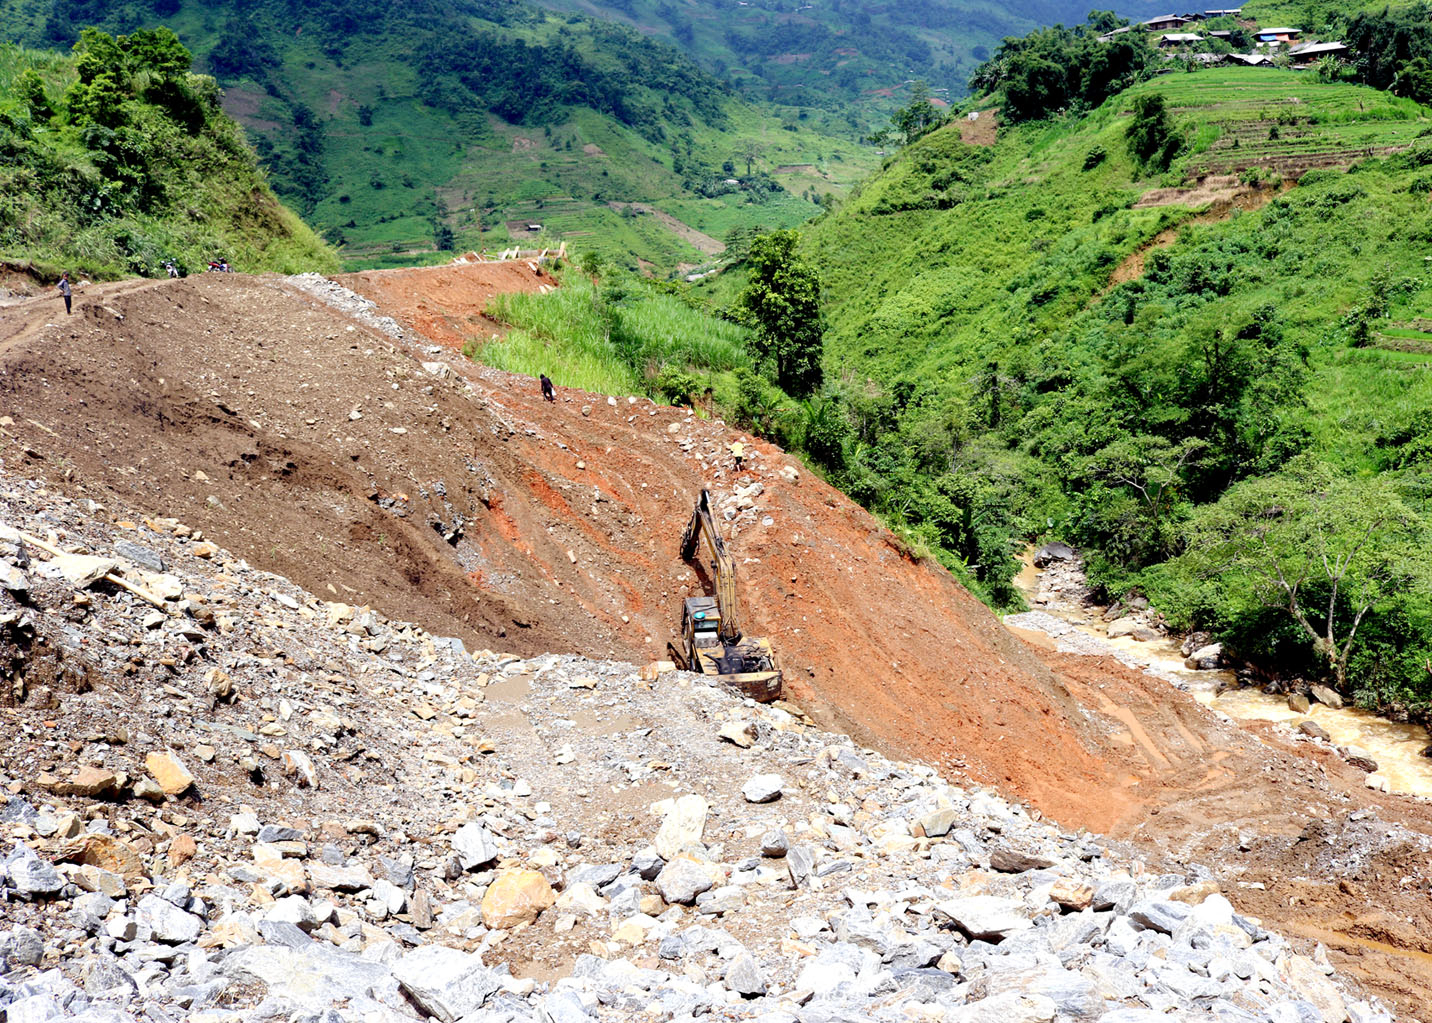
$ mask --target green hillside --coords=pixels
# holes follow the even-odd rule
[[[798,0],[541,0],[552,9],[588,13],[625,23],[674,43],[750,98],[782,104],[844,111],[852,130],[865,133],[880,125],[909,81],[924,78],[944,98],[963,96],[971,72],[1005,36],[1022,35],[1045,23],[1082,20],[1088,8],[1059,0],[1043,0],[1015,5],[978,0],[935,0],[917,5],[861,0],[839,0],[832,4],[813,4]]]
[[[0,45],[0,258],[53,277],[62,267],[101,277],[162,274],[165,258],[194,271],[211,259],[226,258],[241,269],[295,271],[337,268],[337,256],[274,197],[239,129],[220,109],[214,80],[190,72],[190,55],[170,32],[140,32],[118,40],[98,32],[87,33],[73,57]]]
[[[220,0],[95,0],[57,5],[43,0],[0,0],[11,34],[31,45],[67,46],[82,25],[95,24],[113,32],[162,23],[173,28],[224,88],[224,108],[243,124],[267,167],[275,189],[340,249],[349,266],[448,259],[452,250],[555,246],[565,239],[573,251],[595,250],[610,262],[665,271],[706,261],[732,227],[800,224],[866,174],[877,159],[869,148],[821,131],[839,125],[825,113],[775,112],[748,104],[677,51],[623,27],[576,16],[556,16],[517,0],[428,0],[407,4]]]
[[[932,548],[962,559],[994,601],[1012,600],[1010,542],[1049,536],[1075,541],[1093,554],[1092,572],[1114,597],[1143,590],[1176,626],[1206,628],[1286,672],[1338,675],[1337,660],[1365,593],[1372,596],[1347,657],[1348,686],[1368,703],[1429,702],[1432,686],[1423,661],[1432,654],[1432,549],[1424,522],[1432,511],[1432,457],[1425,439],[1432,408],[1432,109],[1373,89],[1268,69],[1218,69],[1162,75],[1118,95],[1087,115],[1002,129],[995,146],[969,146],[960,136],[979,123],[957,122],[911,145],[837,211],[811,228],[804,249],[823,269],[827,298],[826,375],[845,435],[828,465],[836,482]],[[1284,570],[1302,607],[1334,607],[1334,644],[1315,646],[1289,611],[1270,564]],[[1167,134],[1147,163],[1136,163],[1129,143],[1137,109],[1147,132]],[[1334,594],[1320,557],[1341,550],[1353,566]]]

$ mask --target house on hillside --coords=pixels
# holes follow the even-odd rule
[[[1163,49],[1187,46],[1195,43],[1202,42],[1204,37],[1195,33],[1165,33],[1159,37],[1157,44],[1159,48]]]
[[[1348,47],[1340,41],[1321,42],[1309,41],[1291,47],[1288,51],[1296,66],[1301,64],[1310,63],[1326,56],[1341,57],[1346,57],[1349,51]]]
[[[1232,30],[1214,30],[1207,33],[1208,37],[1212,39],[1227,41],[1231,40],[1232,34]]]
[[[1171,14],[1153,18],[1141,23],[1148,32],[1166,32],[1180,27],[1188,23],[1189,19],[1180,15]]]
[[[1227,54],[1227,60],[1232,63],[1250,66],[1273,67],[1271,59],[1267,54],[1261,53],[1239,54]]]
[[[1241,8],[1233,9],[1207,10],[1202,13],[1204,17],[1210,19],[1220,17],[1238,17],[1241,12]]]
[[[1256,31],[1255,37],[1258,42],[1264,44],[1278,44],[1285,45],[1297,42],[1301,34],[1301,29],[1286,27],[1276,27],[1272,28],[1261,28]]]

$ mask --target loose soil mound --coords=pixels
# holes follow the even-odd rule
[[[415,270],[403,269],[376,270],[342,275],[335,279],[348,288],[380,304],[388,315],[396,316],[424,336],[439,344],[458,349],[471,338],[487,338],[506,329],[486,315],[487,305],[497,293],[534,291],[556,282],[536,261],[516,260],[496,263],[467,263]]]

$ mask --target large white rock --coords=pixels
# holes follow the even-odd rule
[[[656,880],[657,887],[665,901],[672,904],[692,904],[698,895],[711,889],[714,883],[709,871],[705,867],[691,859],[682,857],[674,859],[663,868]]]
[[[781,797],[784,782],[778,774],[761,774],[753,777],[746,782],[742,790],[743,795],[747,802],[758,804],[772,802]]]
[[[481,825],[476,823],[468,823],[461,826],[454,835],[451,842],[464,870],[473,870],[492,862],[501,854],[497,839]]]
[[[51,563],[72,586],[82,589],[92,586],[106,575],[117,570],[119,566],[115,559],[87,555],[71,554],[61,554],[54,557]]]
[[[686,848],[700,843],[709,808],[707,801],[699,795],[689,794],[670,802],[666,810],[664,819],[655,839],[655,846],[659,855],[670,862]]]
[[[943,1019],[950,1023],[1052,1023],[1059,1009],[1053,1000],[1042,995],[1018,992],[1007,992],[948,1010]]]
[[[1279,974],[1300,996],[1317,1007],[1325,1023],[1344,1023],[1348,1018],[1347,1006],[1337,988],[1318,965],[1304,956],[1288,953],[1277,962]]]
[[[1209,670],[1219,668],[1222,662],[1222,644],[1214,643],[1198,648],[1185,659],[1185,667],[1194,670]]]
[[[139,901],[136,916],[139,923],[148,927],[155,941],[172,944],[180,944],[196,940],[201,932],[203,924],[200,918],[154,895],[146,895]]]
[[[484,964],[479,956],[448,947],[432,945],[416,948],[408,952],[393,966],[392,974],[402,988],[419,1008],[445,1023],[449,1023],[475,1012],[502,986],[502,977]]]
[[[969,896],[945,900],[936,904],[936,909],[947,916],[972,939],[997,942],[1010,934],[1033,927],[1032,922],[1024,911],[1023,903],[1018,900],[991,896]]]

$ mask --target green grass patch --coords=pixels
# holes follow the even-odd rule
[[[566,273],[561,287],[545,294],[521,293],[496,296],[488,313],[515,328],[501,341],[470,345],[468,355],[489,366],[533,376],[545,373],[560,385],[606,394],[644,394],[665,400],[694,398],[718,387],[718,378],[752,366],[745,349],[746,329],[697,311],[672,294],[656,292],[638,279],[619,274],[610,275],[601,287],[576,271]]]

